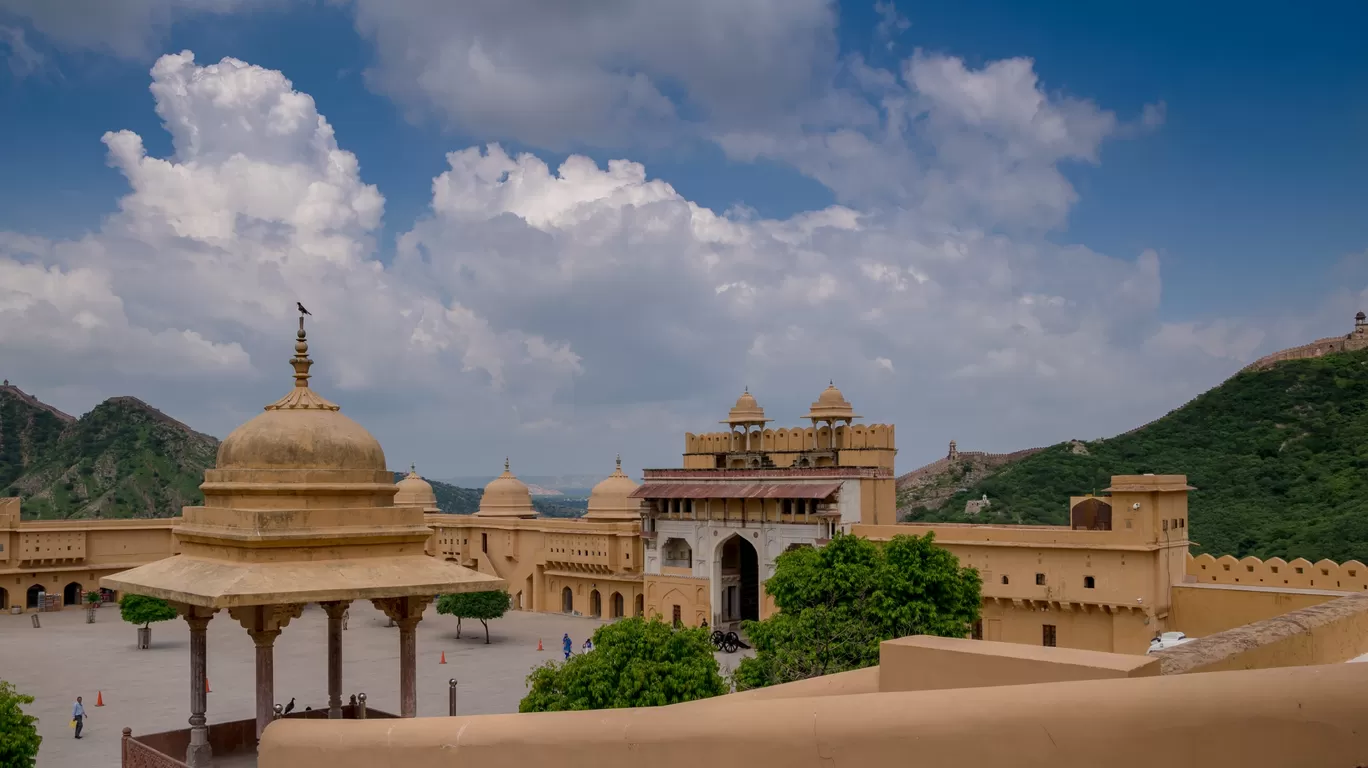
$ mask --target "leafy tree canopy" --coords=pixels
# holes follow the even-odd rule
[[[510,594],[505,590],[488,591],[440,595],[437,605],[438,613],[458,617],[458,638],[460,631],[460,620],[464,618],[480,620],[486,631],[486,643],[489,643],[488,621],[502,617],[510,607]]]
[[[986,494],[993,504],[975,520],[1068,525],[1068,497],[1105,488],[1113,474],[1184,474],[1197,490],[1189,494],[1190,530],[1194,551],[1244,556],[1368,561],[1368,349],[1303,360],[1284,361],[1267,370],[1242,373],[1164,417],[1134,432],[1076,446],[1064,443],[1028,457],[969,487],[935,510],[912,509],[909,518],[919,522],[964,521],[964,502]]]
[[[883,544],[840,533],[821,549],[806,547],[785,552],[777,559],[775,574],[764,584],[780,611],[764,621],[748,621],[742,626],[757,654],[742,661],[735,672],[738,689],[771,685],[877,665],[880,641],[917,634],[964,638],[979,617],[981,580],[976,569],[960,567],[957,557],[934,544],[933,534],[921,536],[900,535]]]
[[[156,598],[133,594],[124,594],[119,601],[120,613],[123,620],[146,628],[152,623],[174,619],[177,615],[176,610],[164,600]]]
[[[22,705],[33,705],[34,697],[18,693],[9,682],[0,679],[0,765],[4,768],[33,768],[43,738],[37,732],[38,718],[24,713]]]
[[[649,619],[635,616],[600,627],[593,635],[594,650],[576,655],[562,663],[552,661],[534,669],[528,678],[529,692],[519,705],[519,712],[558,711],[657,706],[706,698],[727,693],[730,687],[720,673],[708,633],[705,629],[674,629],[656,617]]]

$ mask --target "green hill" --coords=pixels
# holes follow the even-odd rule
[[[906,519],[921,521],[965,521],[965,502],[986,494],[992,505],[973,520],[1068,525],[1067,497],[1105,488],[1112,474],[1165,473],[1185,474],[1196,490],[1189,495],[1193,551],[1223,555],[1368,561],[1368,350],[1278,363],[1267,370],[1240,374],[1165,417],[1131,433],[1100,441],[1062,443],[1022,460],[954,495],[940,509],[910,508]]]
[[[205,468],[212,466],[219,441],[197,432],[133,397],[114,397],[102,403],[77,420],[62,423],[55,439],[43,405],[8,393],[0,393],[0,458],[0,473],[10,494],[21,496],[25,518],[97,518],[164,517],[177,515],[183,506],[202,501],[198,488]],[[9,444],[12,436],[18,444],[31,446],[31,450],[20,450],[18,462]]]
[[[204,499],[198,489],[205,470],[214,466],[219,440],[196,431],[131,396],[111,398],[77,419],[33,398],[7,383],[0,387],[0,496],[20,496],[25,519],[167,517],[179,515],[183,506],[200,504]],[[481,492],[431,480],[439,509],[446,513],[467,514],[477,510]]]

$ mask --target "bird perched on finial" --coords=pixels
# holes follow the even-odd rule
[[[284,714],[288,714],[294,709],[295,705],[295,699],[292,697],[291,699],[285,707],[283,711]]]
[[[311,315],[312,313],[307,310],[302,304],[302,303],[297,301],[297,308],[301,315]]]

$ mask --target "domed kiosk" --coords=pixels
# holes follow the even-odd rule
[[[503,473],[486,485],[476,515],[478,517],[509,518],[534,518],[537,514],[532,502],[530,491],[526,485],[511,473],[509,461],[506,457]]]
[[[505,586],[504,581],[425,554],[424,545],[431,532],[418,505],[395,506],[396,494],[417,492],[416,486],[397,487],[377,439],[309,387],[311,361],[301,314],[293,359],[294,389],[229,435],[219,447],[215,468],[205,471],[203,507],[185,507],[181,523],[173,528],[181,553],[101,579],[104,588],[169,600],[190,625],[191,726],[185,764],[205,766],[212,760],[205,715],[206,628],[220,608],[244,626],[256,644],[256,738],[273,716],[273,644],[280,631],[310,603],[319,603],[328,614],[328,717],[342,719],[341,630],[343,614],[353,600],[369,600],[399,626],[401,716],[416,716],[416,626],[427,606],[437,594],[495,590]]]
[[[624,474],[621,468],[621,457],[617,456],[615,472],[594,486],[588,500],[585,519],[621,521],[640,521],[642,501],[631,496],[640,486]]]
[[[411,464],[410,471],[407,475],[395,484],[397,490],[393,502],[396,507],[414,507],[420,509],[425,513],[440,513],[435,494],[431,485],[416,473],[416,466]]]

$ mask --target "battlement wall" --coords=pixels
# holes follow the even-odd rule
[[[751,450],[760,450],[778,452],[811,450],[815,440],[822,447],[832,446],[832,430],[824,425],[818,428],[802,427],[756,430],[750,433],[723,431],[697,434],[685,433],[685,454],[724,453]],[[884,424],[838,426],[834,431],[836,447],[840,449],[883,449],[892,450],[896,448],[894,426]]]
[[[1314,563],[1302,558],[1287,561],[1276,557],[1265,561],[1252,556],[1238,559],[1230,555],[1215,557],[1209,554],[1188,555],[1186,571],[1190,582],[1202,584],[1237,585],[1241,586],[1339,591],[1348,593],[1368,591],[1368,567],[1356,560],[1339,563],[1324,559]]]

